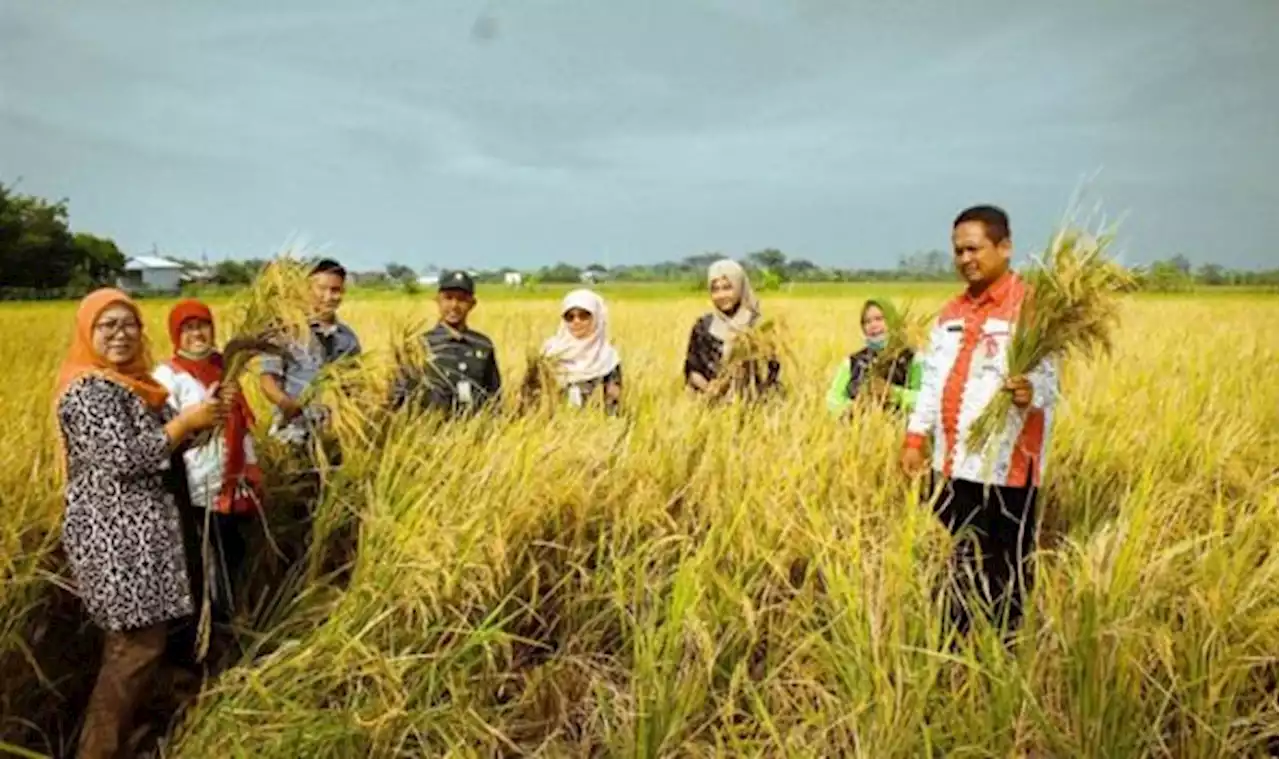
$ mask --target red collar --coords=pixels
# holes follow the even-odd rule
[[[1014,288],[1014,284],[1017,276],[1012,272],[1007,272],[988,286],[980,295],[974,296],[966,289],[965,294],[966,300],[973,305],[997,305],[1003,302],[1010,294]]]

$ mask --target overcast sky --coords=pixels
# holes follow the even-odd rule
[[[1090,197],[1125,220],[1124,255],[1134,263],[1183,251],[1195,260],[1268,268],[1277,263],[1277,0],[1079,0],[1072,2],[913,0],[519,0],[355,3],[336,0],[94,3],[0,0],[0,180],[33,194],[69,198],[73,228],[112,236],[130,253],[160,252],[185,257],[263,256],[298,235],[363,269],[391,262],[487,267],[659,261],[712,250],[737,255],[768,246],[834,266],[893,266],[900,253],[947,246],[951,217],[965,205],[993,201],[1010,211],[1020,252],[1043,243],[1080,180],[1100,170]]]

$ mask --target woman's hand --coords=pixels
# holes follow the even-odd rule
[[[184,420],[186,429],[191,432],[197,432],[214,427],[224,420],[229,403],[224,402],[225,388],[216,383],[210,390],[206,400],[189,407],[182,412],[181,416]]]
[[[214,427],[222,418],[222,405],[217,399],[203,401],[189,407],[182,412],[181,418],[187,431],[192,432],[197,432]]]
[[[232,379],[221,384],[216,395],[221,403],[225,406],[229,408],[238,397],[241,391],[238,379]]]

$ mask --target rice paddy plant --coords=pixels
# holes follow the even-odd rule
[[[1120,315],[1120,296],[1133,283],[1130,275],[1107,255],[1113,232],[1108,230],[1095,235],[1068,224],[1057,231],[1042,257],[1021,275],[1029,291],[1018,314],[1008,346],[1007,371],[1009,377],[1025,376],[1046,361],[1058,363],[1070,356],[1087,357],[1111,351]],[[994,444],[993,437],[1000,431],[1014,410],[1010,393],[1000,392],[992,399],[971,425],[966,443],[967,450],[980,451]]]
[[[519,414],[513,392],[505,414],[444,424],[430,416],[384,408],[396,350],[433,311],[426,299],[364,300],[357,293],[343,313],[371,350],[364,360],[334,370],[317,397],[331,406],[342,465],[326,469],[314,531],[357,528],[360,549],[344,582],[311,568],[258,619],[246,622],[245,655],[205,686],[165,739],[167,756],[1084,756],[1262,756],[1275,729],[1277,629],[1277,334],[1270,299],[1250,298],[1127,299],[1112,354],[1068,367],[1048,465],[1034,604],[1011,649],[989,628],[950,644],[933,591],[945,573],[950,538],[938,524],[927,495],[896,472],[903,419],[868,405],[841,424],[820,411],[826,369],[858,343],[858,291],[844,298],[773,297],[766,305],[793,325],[849,324],[848,332],[788,329],[782,361],[787,396],[761,403],[708,407],[682,392],[679,366],[689,324],[705,304],[691,297],[611,301],[615,336],[626,362],[623,418],[587,413]],[[0,344],[0,364],[10,373],[0,409],[16,425],[0,471],[0,527],[5,575],[0,585],[1,740],[51,754],[74,725],[31,727],[42,689],[27,656],[42,625],[72,642],[81,631],[58,631],[46,563],[55,551],[61,498],[51,470],[50,383],[71,318],[67,306],[5,306],[0,318],[19,338]],[[495,338],[509,387],[518,387],[520,361],[555,323],[555,300],[487,301],[483,292],[475,326]],[[162,325],[167,304],[144,303],[148,329]],[[265,461],[282,466],[286,455],[263,443]]]

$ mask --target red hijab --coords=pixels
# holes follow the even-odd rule
[[[213,319],[211,310],[199,300],[189,299],[180,302],[173,307],[168,317],[168,328],[174,351],[169,363],[193,376],[207,389],[221,380],[223,369],[222,354],[212,349],[207,355],[201,358],[192,358],[181,354],[180,350],[182,327],[189,320],[196,319],[208,322],[213,331]]]
[[[223,513],[242,513],[256,508],[259,499],[257,495],[245,497],[241,484],[247,482],[256,494],[261,477],[256,467],[247,464],[244,443],[245,436],[256,420],[243,394],[237,394],[229,411],[224,431],[225,460],[222,488],[214,510]],[[196,319],[208,322],[212,332],[213,320],[211,310],[199,300],[189,299],[177,303],[170,313],[168,321],[169,333],[175,350],[169,361],[171,366],[192,376],[207,389],[221,381],[224,367],[223,356],[213,349],[205,356],[198,358],[183,355],[180,351],[182,328],[187,321]]]

